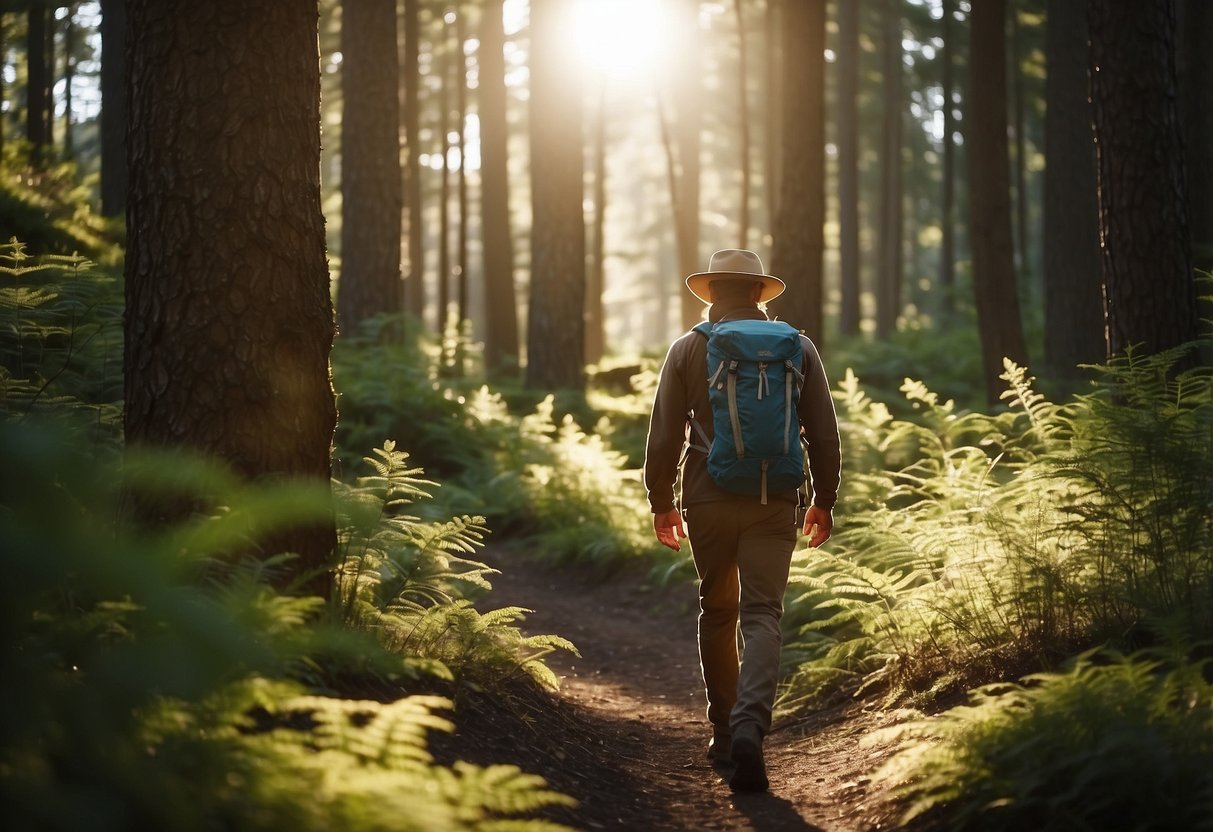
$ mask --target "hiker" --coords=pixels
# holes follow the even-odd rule
[[[712,730],[707,756],[716,764],[735,766],[728,784],[736,791],[763,791],[769,787],[761,745],[770,728],[780,661],[783,597],[799,528],[816,548],[831,536],[841,457],[837,422],[824,369],[814,343],[785,324],[768,321],[763,304],[784,291],[784,281],[765,273],[755,252],[729,249],[712,254],[708,271],[687,276],[686,287],[708,305],[707,321],[673,341],[661,371],[647,438],[644,477],[657,540],[677,552],[688,533],[699,582],[698,644]],[[775,338],[770,344],[791,344],[792,356],[745,368],[746,361],[732,361],[711,340],[713,333],[744,329]],[[737,442],[767,442],[774,437],[777,453],[788,452],[792,461],[737,460]],[[739,409],[769,405],[777,415],[752,435],[753,413],[730,416],[727,396],[732,395]],[[812,499],[793,484],[804,480],[800,438],[807,446]],[[754,463],[743,483],[730,480],[730,469]],[[732,389],[734,374],[744,386],[746,373],[759,374],[756,387]],[[739,666],[736,631],[740,614],[743,651]],[[681,466],[681,494],[676,503],[675,484]],[[724,438],[738,424],[743,436]],[[799,468],[790,479],[785,470],[799,461]],[[798,504],[805,505],[803,524],[799,524]],[[782,408],[788,408],[790,425],[785,426]],[[759,352],[765,356],[778,348],[769,345]]]

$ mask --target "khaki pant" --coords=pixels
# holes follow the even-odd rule
[[[780,500],[764,506],[756,502],[729,501],[691,505],[685,512],[692,551],[700,582],[699,650],[708,703],[708,718],[717,732],[763,737],[769,731],[780,663],[782,602],[797,534],[795,505]],[[743,649],[739,665],[737,631],[739,614]]]

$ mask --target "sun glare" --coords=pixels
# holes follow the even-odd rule
[[[630,82],[644,79],[659,70],[663,56],[662,43],[669,41],[668,24],[665,13],[666,3],[659,0],[577,0],[573,25],[575,46],[580,59],[592,74],[607,79]]]

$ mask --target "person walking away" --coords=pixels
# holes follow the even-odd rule
[[[644,478],[657,541],[677,552],[688,534],[699,583],[698,645],[712,731],[707,754],[714,763],[735,766],[728,783],[734,791],[764,791],[768,786],[762,741],[770,729],[780,661],[783,597],[798,530],[809,537],[809,547],[818,547],[831,536],[841,465],[838,426],[822,361],[812,340],[779,322],[769,322],[763,304],[783,292],[785,282],[764,272],[759,256],[751,251],[729,249],[713,253],[707,271],[687,276],[686,288],[708,305],[707,321],[673,341],[661,370],[646,443]],[[799,354],[782,361],[761,359],[773,350],[761,347],[756,368],[747,370],[745,358],[733,359],[720,343],[733,331],[757,332],[800,347]],[[789,452],[802,468],[792,480],[787,478],[788,462],[744,453],[743,443],[779,440],[780,429],[786,432],[774,453]],[[801,525],[798,514],[803,467],[799,439],[806,445],[812,497]],[[743,409],[762,406],[788,409],[790,429],[779,416],[762,425]],[[743,641],[740,661],[736,634],[739,617]],[[733,476],[741,466],[750,466],[746,476]],[[681,473],[680,494],[676,502],[675,485]]]

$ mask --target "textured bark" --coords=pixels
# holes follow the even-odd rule
[[[764,184],[767,199],[766,203],[768,228],[773,230],[778,212],[780,193],[783,89],[781,24],[783,0],[767,0],[765,19],[765,120]]]
[[[101,192],[102,214],[113,217],[125,215],[127,198],[126,131],[127,114],[126,63],[126,0],[103,0],[100,30],[102,43],[100,136],[101,156]]]
[[[699,19],[699,0],[678,0],[673,12],[680,34],[676,46],[673,105],[675,122],[673,131],[678,165],[677,186],[670,195],[675,206],[674,217],[680,277],[684,277],[700,270],[700,197],[703,66]],[[687,330],[701,320],[703,304],[684,288],[679,294],[682,327]]]
[[[1091,109],[1087,97],[1087,26],[1085,5],[1066,0],[1048,0],[1046,42],[1046,94],[1044,208],[1045,359],[1050,373],[1064,377],[1079,376],[1078,364],[1102,361],[1105,351],[1101,267],[1099,243],[1095,148],[1091,130]]]
[[[840,333],[847,336],[857,335],[860,329],[859,173],[858,145],[859,45],[861,0],[851,0],[837,4],[839,34],[837,115],[840,285],[841,303],[839,325]]]
[[[51,139],[48,116],[50,101],[48,55],[46,48],[48,31],[47,20],[47,8],[42,0],[31,0],[27,14],[27,39],[26,43],[27,71],[27,93],[26,138],[31,146],[31,161],[38,165],[45,159]]]
[[[68,4],[66,8],[67,12],[64,22],[63,42],[64,46],[64,109],[62,139],[63,159],[72,159],[74,155],[74,141],[72,117],[73,111],[73,96],[72,91],[75,67],[74,62],[74,54],[76,36],[74,16],[75,12],[75,4]]]
[[[605,313],[603,299],[605,284],[605,219],[607,199],[606,177],[607,127],[606,87],[604,82],[600,87],[595,120],[593,195],[594,216],[592,225],[590,263],[586,294],[586,323],[585,356],[587,364],[596,364],[601,361],[605,353]]]
[[[1184,141],[1194,264],[1201,271],[1213,272],[1213,61],[1209,49],[1213,41],[1213,4],[1205,0],[1180,0],[1177,4],[1177,72],[1180,89],[1181,118],[1184,130]],[[1206,285],[1200,288],[1200,294],[1213,294],[1213,287]],[[1213,308],[1205,307],[1202,318],[1213,318]]]
[[[125,429],[127,444],[189,449],[223,461],[248,479],[295,477],[327,487],[336,414],[328,362],[333,336],[320,187],[318,16],[316,2],[249,4],[241,0],[128,0],[130,201],[126,268]],[[332,519],[319,525],[291,530],[263,543],[268,553],[290,551],[300,555],[300,569],[324,571],[336,543]],[[328,579],[319,579],[310,588],[325,592]]]
[[[585,231],[583,209],[583,152],[581,90],[575,73],[569,72],[562,16],[568,6],[560,0],[533,0],[531,8],[531,41],[530,138],[532,194],[531,277],[528,320],[526,386],[530,388],[584,390]]]
[[[341,164],[342,190],[341,275],[338,287],[338,320],[343,331],[353,333],[364,320],[379,314],[403,311],[403,288],[400,259],[401,249],[402,178],[400,163],[398,65],[395,0],[344,0],[342,7],[342,92],[343,98]]]
[[[1113,0],[1089,0],[1091,96],[1099,175],[1099,207],[1108,355],[1123,353],[1130,345],[1142,345],[1147,353],[1155,353],[1193,338],[1197,330],[1196,294],[1192,271],[1191,247],[1181,131],[1176,100],[1174,9],[1171,0],[1139,0],[1130,4]]]
[[[903,251],[902,158],[904,101],[902,94],[903,81],[901,0],[886,0],[884,13],[882,74],[884,121],[881,142],[881,182],[880,215],[878,235],[879,255],[876,283],[876,335],[884,339],[893,332],[902,307]]]
[[[784,48],[784,88],[781,191],[775,226],[770,272],[784,280],[788,288],[771,306],[780,319],[803,331],[820,347],[823,342],[823,261],[825,204],[824,193],[824,61],[826,6],[824,0],[785,3],[783,24]]]
[[[457,6],[456,28],[455,79],[457,130],[457,143],[459,166],[456,186],[458,210],[457,253],[457,319],[460,326],[470,318],[469,301],[468,249],[469,245],[468,225],[469,215],[469,199],[467,183],[466,147],[467,95],[467,68],[464,47],[466,36],[465,9]],[[462,373],[462,360],[458,360],[457,367]]]
[[[421,105],[419,94],[419,47],[420,41],[419,0],[403,0],[404,53],[402,71],[404,92],[405,172],[405,198],[408,240],[408,267],[405,291],[408,310],[419,320],[424,320],[426,300],[424,277],[424,261],[419,116]]]
[[[441,146],[441,158],[439,196],[438,270],[437,279],[437,333],[443,337],[450,322],[450,287],[452,274],[450,252],[450,170],[449,164],[452,147],[450,117],[450,89],[453,82],[453,59],[449,52],[449,42],[444,24],[442,44],[445,54],[437,60],[439,71],[439,131]]]
[[[745,19],[743,11],[743,0],[735,0],[734,8],[738,37],[738,103],[740,127],[739,148],[740,188],[738,226],[738,248],[749,249],[748,241],[750,225],[750,215],[749,211],[751,138],[749,108],[748,48],[747,43]]]
[[[1026,126],[1021,34],[1018,10],[1016,0],[1009,0],[1010,51],[1009,60],[1013,122],[1012,134],[1014,141],[1014,164],[1016,255],[1017,265],[1021,273],[1026,274],[1029,270],[1030,245],[1031,237],[1028,206],[1030,197],[1027,184],[1026,141]]]
[[[957,218],[955,192],[956,125],[955,120],[955,63],[957,31],[954,18],[956,0],[943,0],[942,19],[943,50],[940,58],[942,63],[943,129],[941,168],[942,186],[941,207],[940,292],[940,310],[945,319],[952,317],[955,304],[955,247]]]
[[[486,313],[485,358],[487,370],[495,376],[518,365],[519,343],[508,186],[508,132],[504,59],[503,0],[491,0],[483,11],[479,60],[479,110],[481,134],[482,230]]]
[[[1004,357],[1026,366],[1027,361],[1014,266],[1008,154],[1005,22],[1006,0],[978,0],[972,5],[968,150],[970,173],[970,223],[972,240],[974,289],[988,402],[996,404],[1005,385],[1000,379]]]

